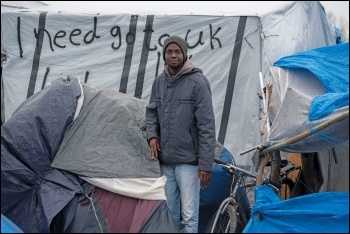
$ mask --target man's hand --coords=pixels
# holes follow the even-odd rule
[[[154,137],[149,140],[149,145],[151,150],[151,154],[152,160],[156,158],[158,158],[158,152],[160,151],[160,147],[158,138],[157,138]]]
[[[198,175],[198,179],[200,179],[200,187],[203,188],[201,189],[206,188],[210,181],[210,171],[207,171],[199,170]]]

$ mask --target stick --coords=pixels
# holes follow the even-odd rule
[[[337,122],[344,120],[344,119],[349,117],[349,110],[346,111],[316,126],[310,130],[307,130],[302,133],[299,134],[286,140],[271,146],[267,148],[262,150],[259,155],[260,156],[266,155],[265,154],[275,150],[281,149],[286,146],[292,144],[309,136]]]

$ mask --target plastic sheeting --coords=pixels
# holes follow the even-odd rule
[[[320,131],[312,130],[317,126],[331,120],[349,110],[349,78],[348,43],[343,43],[338,45],[328,46],[302,52],[278,60],[275,64],[278,65],[270,68],[272,91],[271,99],[269,109],[269,115],[272,125],[268,138],[261,144],[266,147],[281,144],[280,150],[287,152],[298,152],[303,153],[316,152],[347,144],[345,141],[349,138],[349,119],[348,117],[340,121],[335,122]],[[293,143],[283,144],[287,140],[305,133],[311,131],[312,134]],[[310,115],[314,117],[310,121]],[[256,154],[253,159],[257,157]]]
[[[75,176],[66,172],[62,172],[51,167],[51,163],[60,145],[66,129],[73,121],[77,108],[77,104],[81,94],[81,87],[78,79],[56,79],[51,85],[27,99],[16,111],[12,117],[1,128],[1,212],[20,227],[25,232],[50,232],[50,225],[54,218],[60,211],[74,207],[74,195],[82,191]],[[61,219],[61,226],[70,222],[71,215]]]
[[[283,68],[271,67],[272,81],[273,88],[269,111],[269,115],[272,122],[270,133],[267,140],[261,144],[266,147],[273,146],[277,144],[282,144],[280,150],[287,152],[301,152],[299,153],[316,152],[328,149],[348,143],[344,142],[349,138],[349,118],[336,122],[320,131],[316,132],[311,130],[317,126],[349,110],[348,106],[343,107],[335,110],[330,114],[318,120],[309,121],[308,116],[311,103],[315,96],[322,96],[326,92],[320,80],[315,77],[312,73],[305,69]],[[293,137],[303,134],[309,130],[312,134],[293,143],[283,144],[285,142]]]
[[[345,106],[349,106],[349,42],[330,46],[322,47],[307,51],[297,53],[290,56],[283,57],[275,62],[274,66],[289,68],[301,68],[306,69],[313,73],[321,82],[327,93],[320,95],[316,95],[313,99],[310,107],[309,116],[309,120],[316,120],[326,116],[335,110]]]
[[[282,200],[266,185],[255,187],[255,196],[256,202],[253,207],[251,218],[242,233],[329,233],[349,233],[349,192],[324,192],[311,194],[297,197],[286,200]]]

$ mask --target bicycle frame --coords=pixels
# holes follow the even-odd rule
[[[243,222],[244,224],[247,222],[248,218],[238,203],[237,196],[237,192],[240,187],[241,189],[243,184],[244,179],[243,176],[248,177],[256,178],[256,176],[248,171],[245,170],[232,165],[225,165],[221,163],[219,163],[223,166],[227,166],[225,167],[229,169],[229,174],[235,175],[235,171],[243,174],[244,175],[239,175],[235,180],[230,196],[223,200],[220,205],[217,212],[210,232],[213,233],[217,225],[218,220],[221,215],[223,215],[222,212],[226,210],[226,207],[230,204],[233,206],[238,213],[237,216],[237,222]],[[230,222],[228,222],[225,228],[225,233],[229,233]],[[254,187],[254,184],[250,185]]]
[[[244,209],[238,200],[237,193],[239,188],[246,188],[255,186],[256,175],[248,171],[225,162],[215,159],[214,161],[219,164],[228,169],[228,172],[233,175],[238,174],[238,178],[235,179],[230,196],[224,199],[221,203],[215,216],[210,232],[213,233],[217,229],[221,227],[218,223],[220,218],[220,222],[224,215],[229,214],[229,220],[225,220],[225,226],[222,230],[226,233],[230,232],[231,226],[232,224],[234,229],[242,229],[247,223],[249,219],[249,215],[244,212]],[[264,178],[263,183],[267,184],[273,187],[278,191],[278,184],[274,185],[270,183],[269,179]],[[254,183],[245,184],[244,182],[246,177],[250,177],[254,179]],[[227,206],[230,206],[230,212],[228,212]]]

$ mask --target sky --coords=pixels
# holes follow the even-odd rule
[[[161,9],[165,13],[169,13],[179,11],[193,10],[194,11],[219,13],[222,12],[231,12],[235,13],[236,8],[238,12],[242,12],[242,9],[249,9],[257,13],[268,11],[272,7],[287,3],[284,1],[200,1],[202,2],[194,1],[167,1],[163,3],[156,1],[86,1],[82,2],[74,1],[41,1],[52,6],[70,6],[71,9],[79,6],[85,9],[96,9],[98,12],[102,9],[109,9],[109,11],[118,10],[119,13],[121,9],[133,11],[141,11],[144,9],[148,9],[154,5],[154,9]],[[332,11],[337,17],[342,15],[347,19],[349,19],[349,1],[320,1],[325,8],[326,12]],[[239,9],[236,7],[239,3]],[[162,4],[162,8],[158,7]]]

